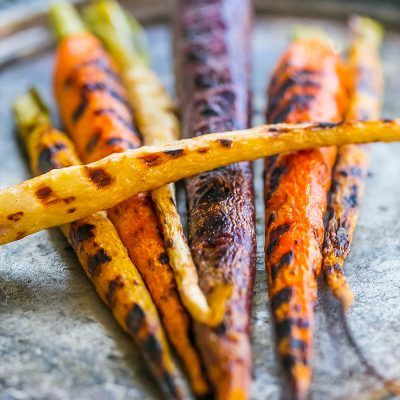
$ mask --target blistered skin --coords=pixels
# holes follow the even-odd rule
[[[100,42],[92,34],[84,33],[70,36],[62,40],[58,48],[55,65],[55,88],[56,98],[63,121],[77,148],[78,153],[84,162],[92,162],[114,153],[121,152],[141,146],[141,139],[134,128],[131,113],[127,103],[125,90],[111,60],[101,46]],[[148,193],[143,193],[123,201],[108,211],[108,216],[114,224],[132,260],[140,272],[159,311],[168,336],[184,363],[196,392],[207,392],[207,385],[202,373],[200,359],[190,339],[190,319],[181,303],[159,225],[152,201]],[[111,180],[99,171],[90,174],[98,184],[103,187],[111,184]]]
[[[252,182],[252,169],[250,163],[246,162],[203,173],[186,180],[188,200],[188,224],[190,245],[194,259],[199,271],[200,285],[207,295],[226,282],[233,283],[233,292],[228,302],[225,318],[214,330],[201,324],[195,324],[196,339],[205,363],[207,372],[218,399],[248,399],[251,379],[251,348],[249,334],[249,323],[256,250],[255,245],[254,200]],[[251,27],[251,6],[248,0],[221,0],[201,1],[181,0],[176,15],[176,48],[178,93],[180,105],[183,135],[187,137],[248,127],[250,114],[249,77],[250,49],[249,34]],[[221,145],[229,148],[232,144],[230,140],[221,140]]]
[[[325,237],[322,268],[326,279],[334,294],[341,302],[345,310],[349,307],[353,299],[353,294],[350,289],[344,274],[343,265],[350,251],[350,247],[358,218],[360,205],[365,189],[365,180],[368,172],[369,154],[368,145],[346,145],[339,148],[337,161],[333,173],[332,192],[329,203],[329,217]],[[347,120],[362,120],[377,119],[380,113],[383,91],[383,80],[379,52],[380,39],[381,34],[380,29],[372,21],[355,16],[350,23],[350,29],[352,38],[348,62],[350,81],[350,98],[349,109],[346,115]]]
[[[331,174],[337,151],[336,147],[328,147],[313,150],[284,154],[268,158],[265,163],[265,187],[266,233],[265,256],[271,307],[275,322],[277,345],[277,351],[291,383],[293,397],[297,399],[305,399],[308,393],[312,372],[311,361],[314,318],[314,306],[317,294],[317,278],[320,272],[322,258],[321,251],[324,235],[324,227],[323,222],[331,180]],[[335,122],[342,120],[347,101],[341,78],[342,74],[342,63],[326,41],[312,39],[298,39],[291,44],[280,60],[274,72],[268,92],[269,100],[267,111],[267,119],[269,123],[318,121]]]

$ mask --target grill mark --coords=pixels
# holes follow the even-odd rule
[[[230,148],[232,146],[233,142],[232,140],[228,139],[218,139],[217,142],[219,142],[222,146],[226,148]]]
[[[339,265],[341,264],[335,263],[332,265],[328,265],[326,268],[326,274],[329,275],[334,274],[332,273],[337,273],[343,275],[344,273],[342,266]]]
[[[207,153],[209,150],[209,148],[205,147],[203,148],[201,148],[197,150],[198,153],[203,154]]]
[[[173,158],[178,158],[184,154],[184,149],[174,149],[172,150],[168,150],[164,151],[164,155],[165,154]]]
[[[289,166],[286,164],[282,165],[275,165],[269,177],[269,188],[268,192],[266,196],[265,202],[268,203],[272,195],[277,189],[279,187],[280,181],[283,175],[289,171]]]
[[[295,110],[302,111],[309,107],[310,103],[316,96],[309,94],[305,94],[303,95],[296,95],[291,97],[285,106],[268,111],[268,120],[274,123],[278,123],[285,122],[288,116],[291,112]]]
[[[357,185],[353,185],[351,186],[350,187],[350,194],[344,197],[345,202],[347,207],[352,208],[356,208],[358,205],[358,187]]]
[[[114,279],[109,281],[108,290],[106,296],[107,301],[112,309],[115,305],[115,300],[116,302],[115,296],[117,289],[123,288],[125,285],[123,278],[121,275],[117,275]]]
[[[196,201],[197,204],[206,203],[215,203],[224,201],[231,196],[231,192],[230,188],[221,183],[217,184],[216,182],[210,182],[203,190],[199,190],[199,194]]]
[[[338,171],[338,174],[343,177],[346,177],[351,176],[357,178],[362,178],[363,176],[363,172],[364,172],[362,168],[355,166],[351,166],[344,169]]]
[[[223,320],[218,326],[214,328],[214,332],[219,336],[225,335],[226,331],[227,333],[227,327]]]
[[[276,219],[276,215],[275,212],[272,212],[269,217],[268,220],[267,224],[267,228],[269,228]]]
[[[286,72],[291,65],[286,62],[285,61],[275,73],[271,81],[269,92],[271,96],[275,96],[277,91],[283,86],[285,85],[286,81],[280,84],[279,83],[279,79],[282,74]],[[302,68],[293,72],[291,77],[287,78],[289,79],[295,76],[295,79],[299,80],[306,80],[314,76],[317,77],[321,75],[320,71],[306,68]]]
[[[96,58],[91,60],[85,61],[75,66],[75,67],[69,76],[65,79],[64,84],[65,87],[70,87],[74,82],[74,75],[81,69],[87,66],[91,65],[96,67],[106,74],[108,78],[109,78],[116,83],[122,85],[122,81],[118,74],[112,69],[107,59],[103,58]]]
[[[70,230],[69,235],[69,239],[71,243],[75,250],[77,248],[79,243],[83,241],[94,237],[94,232],[95,226],[91,224],[77,225],[79,224],[73,223]]]
[[[271,268],[271,276],[273,280],[275,280],[280,270],[285,266],[291,264],[294,254],[292,250],[282,255],[278,263],[272,265]]]
[[[281,321],[277,321],[275,327],[276,333],[278,340],[283,340],[281,339],[285,338],[291,334],[292,328],[294,324],[293,320],[290,318],[288,318]]]
[[[88,107],[89,103],[89,94],[95,92],[101,92],[108,95],[128,108],[128,104],[124,96],[119,93],[113,89],[109,87],[110,86],[103,82],[89,82],[81,86],[80,92],[80,102],[74,111],[72,115],[72,120],[75,124],[82,117]]]
[[[125,320],[128,330],[134,335],[136,335],[140,330],[144,322],[145,318],[145,314],[143,310],[138,304],[134,304],[129,311],[127,315]]]
[[[196,115],[207,117],[215,117],[222,116],[229,112],[232,108],[234,104],[236,96],[233,91],[229,90],[225,90],[218,93],[211,97],[199,100],[195,103],[194,108],[197,109]]]
[[[267,255],[270,256],[279,243],[279,240],[282,235],[289,231],[291,227],[291,223],[285,223],[271,230],[269,237],[268,245],[266,251]]]
[[[273,295],[271,299],[271,307],[273,311],[275,311],[279,309],[282,304],[287,303],[289,302],[292,296],[293,292],[293,288],[288,286],[283,288]]]
[[[101,135],[100,133],[94,133],[87,144],[85,148],[87,154],[91,154],[94,150],[98,143],[100,139]]]
[[[67,204],[69,204],[76,200],[76,197],[74,196],[70,196],[68,197],[67,197],[63,199],[62,200]]]
[[[296,86],[302,88],[302,89],[313,88],[317,89],[321,87],[320,83],[311,79],[304,79],[304,76],[299,76],[293,75],[286,80],[280,87],[276,94],[270,96],[270,100],[269,105],[270,108],[274,108],[278,106],[280,102],[288,91],[293,88],[293,90]]]
[[[102,108],[94,110],[94,114],[97,116],[106,115],[111,115],[115,117],[118,121],[128,129],[132,131],[135,135],[137,135],[136,131],[134,129],[133,123],[129,120],[125,119],[116,109],[112,108]]]
[[[44,187],[40,187],[35,193],[35,194],[40,201],[45,202],[53,193],[52,189],[51,188],[47,186],[42,186]]]
[[[56,142],[51,146],[47,146],[42,149],[39,154],[38,159],[39,170],[43,173],[49,172],[50,170],[55,169],[62,168],[62,165],[56,162],[53,157],[60,151],[66,148],[65,144],[61,142]]]
[[[8,215],[7,218],[8,220],[16,222],[20,220],[24,214],[21,210],[20,212],[13,213]]]
[[[124,147],[127,149],[134,149],[138,147],[132,142],[126,139],[118,137],[111,137],[113,138],[109,138],[106,142],[107,145],[112,146],[116,144],[124,144]]]
[[[162,253],[160,254],[159,259],[158,257],[160,263],[165,265],[169,263],[169,258],[167,254],[167,253],[162,252],[164,253]]]
[[[155,336],[150,334],[142,343],[144,350],[149,357],[154,360],[161,358],[162,354],[162,348],[158,340],[157,340]]]
[[[72,208],[68,209],[67,213],[74,213],[76,210],[76,208]]]
[[[157,153],[153,154],[150,154],[142,156],[140,156],[140,158],[147,166],[151,167],[159,165],[162,163],[161,153]]]
[[[111,176],[103,169],[98,167],[96,168],[86,167],[87,174],[89,178],[99,189],[108,186],[112,184],[114,180],[112,176]]]
[[[296,359],[293,355],[289,354],[282,356],[282,364],[285,369],[285,370],[289,371],[293,368],[296,363]]]
[[[206,69],[208,70],[197,73],[194,79],[194,83],[196,88],[201,89],[211,89],[211,88],[230,83],[231,79],[230,75],[229,70],[218,71],[211,68]]]
[[[88,270],[91,276],[97,276],[100,274],[102,265],[107,263],[111,261],[111,258],[107,251],[102,248],[100,248],[96,253],[95,255],[91,256],[89,256],[88,261]]]
[[[212,245],[214,244],[212,237],[218,237],[223,236],[226,231],[228,230],[232,223],[230,219],[226,213],[220,213],[216,214],[211,214],[207,215],[199,226],[196,235],[199,237],[205,237],[208,243]],[[223,242],[219,242],[219,246],[221,246]]]

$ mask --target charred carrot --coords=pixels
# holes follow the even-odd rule
[[[55,65],[55,77],[54,81],[56,98],[63,122],[77,147],[78,153],[85,162],[95,161],[107,155],[142,146],[140,138],[135,130],[122,83],[111,60],[96,37],[88,32],[74,34],[69,32],[62,39],[58,48]],[[200,359],[190,339],[191,321],[181,303],[157,218],[149,193],[142,193],[123,202],[108,210],[108,216],[114,224],[133,262],[137,267],[150,292],[159,312],[169,338],[185,365],[191,380],[192,386],[197,395],[207,393],[207,385],[202,373]],[[52,12],[58,22],[55,27],[62,34],[65,21],[62,17],[67,5],[57,5]],[[107,183],[98,176],[102,183]]]
[[[245,130],[205,135],[200,137],[178,141],[167,145],[155,147],[145,147],[110,156],[97,162],[82,166],[74,166],[53,171],[10,187],[0,190],[0,245],[17,240],[44,229],[75,221],[97,211],[107,209],[136,194],[209,170],[241,161],[247,161],[286,152],[317,148],[323,146],[342,145],[352,143],[391,142],[400,141],[400,120],[385,120],[378,121],[331,124],[324,123],[282,124],[265,125]],[[68,207],[62,199],[67,197],[74,197],[74,213],[67,213]],[[56,201],[49,203],[42,197],[44,187],[47,196],[54,195]],[[171,157],[171,150],[175,154],[178,149],[181,157]],[[14,214],[19,214],[21,218],[14,218]]]
[[[135,46],[135,40],[138,23],[134,20],[134,29],[131,22],[132,18],[125,14],[117,2],[110,0],[102,0],[91,5],[85,9],[86,18],[90,27],[103,42],[120,69],[130,103],[135,112],[135,121],[146,145],[157,145],[171,142],[177,139],[179,135],[179,128],[177,119],[174,112],[174,105],[157,76],[149,67],[143,56],[143,51]],[[174,189],[171,185],[159,188],[151,192],[152,198],[159,217],[170,263],[181,299],[186,309],[196,321],[215,326],[219,324],[223,318],[225,306],[225,299],[230,293],[230,287],[222,286],[209,298],[213,300],[209,306],[205,296],[199,286],[197,273],[186,238],[183,231],[179,214],[174,201]]]
[[[254,200],[252,181],[252,169],[250,163],[245,162],[198,175],[187,180],[189,241],[194,259],[199,271],[200,285],[207,296],[220,286],[228,282],[233,285],[232,294],[227,303],[226,314],[221,324],[213,329],[197,323],[195,327],[196,339],[205,363],[208,375],[215,389],[217,399],[248,399],[251,379],[251,347],[249,333],[250,311],[256,254],[255,241]],[[176,48],[178,96],[181,106],[182,131],[185,137],[198,136],[206,133],[248,127],[250,119],[249,45],[249,35],[251,27],[251,6],[248,0],[213,0],[205,2],[200,0],[180,0],[176,14]],[[231,147],[232,141],[221,139],[221,146]]]
[[[317,148],[323,146],[341,145],[353,143],[388,142],[400,141],[400,120],[385,120],[378,121],[331,124],[324,123],[304,124],[281,124],[265,125],[245,130],[205,135],[201,137],[183,140],[159,147],[144,147],[121,154],[115,154],[88,165],[67,167],[60,170],[55,170],[13,186],[0,190],[0,245],[14,241],[41,230],[75,221],[100,210],[108,209],[133,195],[209,170],[241,161],[253,160],[275,154]],[[74,197],[75,213],[67,213],[68,208],[62,198]],[[56,200],[49,203],[42,196],[44,186],[48,195],[53,194]],[[182,156],[178,158],[170,156],[170,151],[181,150]],[[227,139],[232,144],[228,148],[220,142],[226,143]],[[14,218],[14,214],[20,214],[21,218]]]
[[[138,346],[149,366],[168,398],[172,396],[182,398],[181,390],[175,379],[175,368],[170,355],[164,332],[155,307],[139,273],[130,260],[125,248],[121,242],[115,229],[104,213],[99,212],[90,216],[70,224],[63,225],[61,229],[75,251],[86,274],[94,285],[99,295],[112,311],[115,317],[124,330],[128,332]],[[52,128],[47,110],[36,91],[32,90],[17,99],[14,106],[16,121],[29,158],[31,169],[34,175],[39,175],[55,168],[60,168],[80,164],[72,144],[65,134]],[[73,199],[63,199],[67,203],[71,203]]]
[[[336,146],[313,150],[279,155],[265,159],[265,181],[266,233],[265,256],[271,308],[275,321],[277,350],[290,381],[294,399],[306,399],[312,375],[311,359],[313,326],[314,322],[313,310],[317,294],[317,277],[320,272],[322,256],[320,248],[323,242],[324,228],[323,222],[331,178],[331,174],[337,151]],[[272,123],[289,122],[322,121],[336,122],[342,120],[347,101],[343,78],[343,66],[341,60],[334,52],[326,40],[312,38],[299,38],[291,43],[276,67],[268,90],[269,100],[267,111],[267,120]]]
[[[367,145],[346,145],[339,148],[337,161],[333,173],[332,192],[328,206],[329,217],[325,235],[322,269],[326,279],[335,297],[339,299],[346,310],[353,301],[353,294],[350,289],[343,271],[344,262],[350,251],[353,234],[359,216],[359,205],[365,190],[365,181],[368,169],[369,153]],[[382,27],[369,18],[353,17],[350,22],[351,44],[348,63],[350,80],[350,98],[349,109],[346,116],[347,120],[365,120],[379,118],[383,89],[383,79],[379,51],[382,35]]]

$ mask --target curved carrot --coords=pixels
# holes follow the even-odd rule
[[[85,272],[94,285],[100,297],[109,306],[120,325],[132,338],[138,346],[164,392],[169,397],[182,398],[182,391],[175,379],[176,370],[171,358],[163,329],[153,302],[138,271],[131,261],[114,227],[102,211],[75,222],[61,226],[62,231],[74,249]],[[39,175],[55,168],[61,168],[80,164],[73,145],[65,134],[53,128],[46,109],[36,91],[32,90],[15,101],[14,109],[18,127],[27,151],[33,175]],[[72,209],[72,199],[65,199]]]
[[[340,147],[338,151],[338,157],[333,174],[332,192],[328,206],[329,217],[325,235],[322,269],[326,279],[335,297],[339,299],[346,310],[353,300],[353,294],[350,289],[343,271],[344,262],[348,255],[359,213],[359,205],[365,190],[365,181],[368,170],[369,152],[367,145],[346,145]],[[353,17],[350,22],[350,29],[352,40],[349,55],[348,66],[351,79],[349,109],[346,115],[347,120],[362,120],[375,119],[379,117],[383,91],[383,79],[379,53],[379,48],[382,36],[382,28],[374,21],[367,18]]]
[[[271,307],[275,322],[277,342],[277,351],[289,377],[295,399],[305,399],[309,389],[312,371],[311,365],[313,321],[313,310],[317,294],[317,277],[320,271],[322,258],[320,248],[322,244],[324,231],[323,221],[331,178],[331,173],[336,157],[336,146],[280,155],[266,159],[265,170],[266,241],[265,252]],[[287,122],[324,121],[334,122],[341,121],[347,102],[341,79],[342,73],[342,62],[325,40],[309,38],[294,40],[277,65],[269,89],[269,103],[267,111],[267,118],[270,123]]]
[[[77,147],[78,153],[85,162],[95,161],[107,155],[141,146],[141,140],[134,128],[124,89],[113,63],[105,52],[97,38],[93,34],[85,33],[69,34],[63,38],[58,47],[55,65],[55,77],[54,82],[56,98],[63,121]],[[159,311],[169,338],[184,363],[190,377],[194,391],[199,395],[207,392],[207,384],[201,370],[201,363],[190,337],[191,333],[190,319],[181,303],[161,233],[159,222],[148,193],[142,193],[119,204],[108,211],[108,216],[114,224],[132,260],[140,272]],[[63,13],[64,6],[53,8],[53,13]],[[57,27],[64,22],[59,17]]]

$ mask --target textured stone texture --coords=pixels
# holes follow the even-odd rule
[[[131,341],[119,328],[110,313],[98,298],[63,237],[56,229],[39,233],[0,248],[0,400],[55,399],[107,400],[159,398],[159,394],[147,373],[145,366]],[[348,323],[358,344],[368,358],[383,374],[393,378],[400,376],[400,348],[399,344],[400,322],[400,193],[400,144],[375,144],[372,149],[372,162],[366,197],[351,254],[346,265],[347,275],[356,295],[355,303],[348,315]],[[362,365],[345,337],[337,305],[322,282],[316,313],[315,373],[311,398],[329,400],[390,398],[379,383]],[[11,66],[0,72],[0,188],[6,187],[27,178],[29,174],[13,128],[10,106],[14,97],[35,82],[45,94],[47,100],[51,101],[51,53]],[[282,384],[279,366],[276,362],[263,263],[262,162],[256,162],[258,241],[258,262],[253,315],[254,379],[252,398],[257,400],[282,398]],[[272,68],[284,48],[293,24],[321,24],[339,43],[345,39],[344,27],[341,23],[292,18],[261,18],[257,20],[254,36],[254,123],[261,123],[263,119],[265,85]],[[395,33],[388,33],[383,50],[387,89],[384,116],[389,117],[400,114],[399,79],[398,73],[400,37]],[[170,33],[166,24],[148,25],[153,62],[168,88],[173,89]]]

